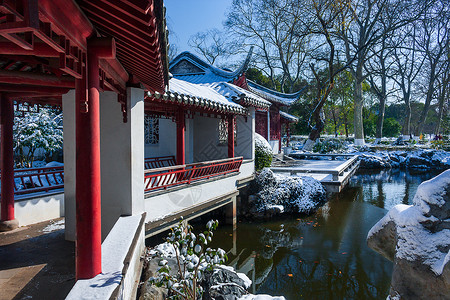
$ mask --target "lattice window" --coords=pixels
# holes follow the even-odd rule
[[[225,119],[220,119],[219,121],[218,128],[219,144],[222,145],[227,144],[228,142],[228,121]]]
[[[226,119],[221,119],[219,120],[218,129],[219,145],[227,145],[228,143],[228,120]],[[237,144],[237,133],[236,124],[235,122],[234,131],[234,142],[236,146]]]
[[[144,124],[145,124],[144,131],[144,138],[145,144],[151,144],[155,145],[159,143],[159,119],[151,116],[145,115]]]

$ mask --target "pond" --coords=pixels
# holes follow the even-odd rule
[[[387,170],[374,172],[360,172],[355,175],[346,189],[334,197],[315,214],[309,217],[295,219],[291,217],[263,222],[239,222],[234,235],[231,226],[221,225],[214,236],[213,247],[220,247],[229,252],[228,264],[245,274],[254,282],[250,290],[254,294],[284,295],[288,300],[301,299],[385,299],[389,291],[392,268],[392,263],[366,246],[367,231],[393,206],[400,203],[410,204],[420,183],[437,175],[435,172],[415,173],[399,170]]]

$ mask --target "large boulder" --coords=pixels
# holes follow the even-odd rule
[[[289,176],[274,174],[270,169],[266,168],[257,176],[256,181],[257,188],[256,198],[252,196],[253,203],[249,213],[254,217],[265,217],[270,218],[278,214],[285,213],[293,213],[310,214],[316,211],[322,205],[326,202],[326,192],[322,184],[317,180],[311,177],[304,176],[300,177],[296,176]]]
[[[204,290],[203,299],[228,300],[232,300],[237,299],[247,294],[247,288],[251,285],[251,281],[247,277],[247,276],[241,273],[236,273],[232,267],[219,266],[210,271],[205,271],[205,277],[202,283]]]
[[[391,285],[390,296],[399,299],[449,299],[450,295],[450,176],[450,169],[436,177],[421,184],[418,188],[412,205],[397,205],[370,230],[367,240],[370,247],[394,262]]]
[[[384,157],[368,154],[362,154],[359,156],[360,162],[360,168],[365,169],[377,169],[390,168],[391,166],[389,162],[389,160]]]

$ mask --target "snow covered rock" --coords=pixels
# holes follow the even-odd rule
[[[298,213],[311,214],[326,202],[326,193],[321,183],[315,179],[308,177],[287,176],[275,174],[269,169],[265,169],[256,177],[256,183],[258,191],[256,195],[256,200],[250,210],[250,214],[256,217],[269,217],[286,212],[287,213]]]
[[[388,159],[384,158],[384,157],[367,154],[364,154],[360,155],[360,167],[364,169],[375,169],[390,168],[391,166],[389,163]]]
[[[370,153],[366,152],[362,153],[355,153],[360,155],[360,168],[367,169],[398,168],[403,168],[419,170],[439,169],[442,170],[450,169],[450,152],[437,150],[419,150],[410,152],[402,151],[379,151],[375,153]]]
[[[247,294],[246,290],[251,284],[251,282],[245,274],[240,273],[236,273],[232,267],[221,266],[209,271],[205,272],[205,278],[203,281],[204,294],[203,297],[204,299],[227,300],[232,300],[237,299]]]
[[[450,172],[449,169],[438,176],[428,181],[423,182],[418,188],[413,201],[415,205],[397,205],[370,230],[367,240],[370,247],[395,262],[392,276],[390,296],[400,296],[400,299],[448,299],[450,288]]]

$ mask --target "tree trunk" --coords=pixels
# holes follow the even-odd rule
[[[438,118],[434,133],[436,135],[440,134],[440,131],[441,123],[443,115],[443,111],[445,99],[446,86],[443,86],[441,91],[439,99],[439,103]]]
[[[379,103],[379,111],[376,128],[376,140],[380,142],[383,134],[383,125],[385,113],[386,96],[387,86],[387,78],[384,57],[381,57],[380,61],[382,66],[381,75],[381,91],[378,95]],[[384,41],[383,44],[384,46]]]
[[[349,136],[348,127],[348,123],[347,114],[344,114],[344,125],[346,137],[347,139]]]
[[[436,66],[434,63],[431,67],[430,74],[430,81],[429,81],[425,104],[419,119],[416,135],[418,136],[423,133],[423,131],[425,124],[427,115],[429,110],[433,95],[434,91],[434,85],[436,77],[435,74]]]
[[[411,106],[409,98],[409,95],[407,100],[405,97],[406,112],[405,121],[402,131],[403,136],[408,138],[408,139],[410,138],[411,130]]]
[[[308,139],[305,143],[302,148],[302,150],[307,151],[311,151],[313,147],[315,142],[320,136],[320,134],[324,127],[324,123],[322,117],[322,109],[318,110],[315,110],[314,113],[315,126],[314,126],[309,135]]]
[[[354,105],[354,125],[355,145],[360,146],[365,144],[364,138],[363,119],[362,115],[363,109],[362,83],[363,81],[362,66],[362,62],[358,61],[355,79]]]
[[[376,141],[380,141],[382,137],[383,125],[385,113],[385,104],[386,100],[385,95],[380,95],[379,98],[379,102],[380,108],[379,106],[379,111],[376,128]]]

